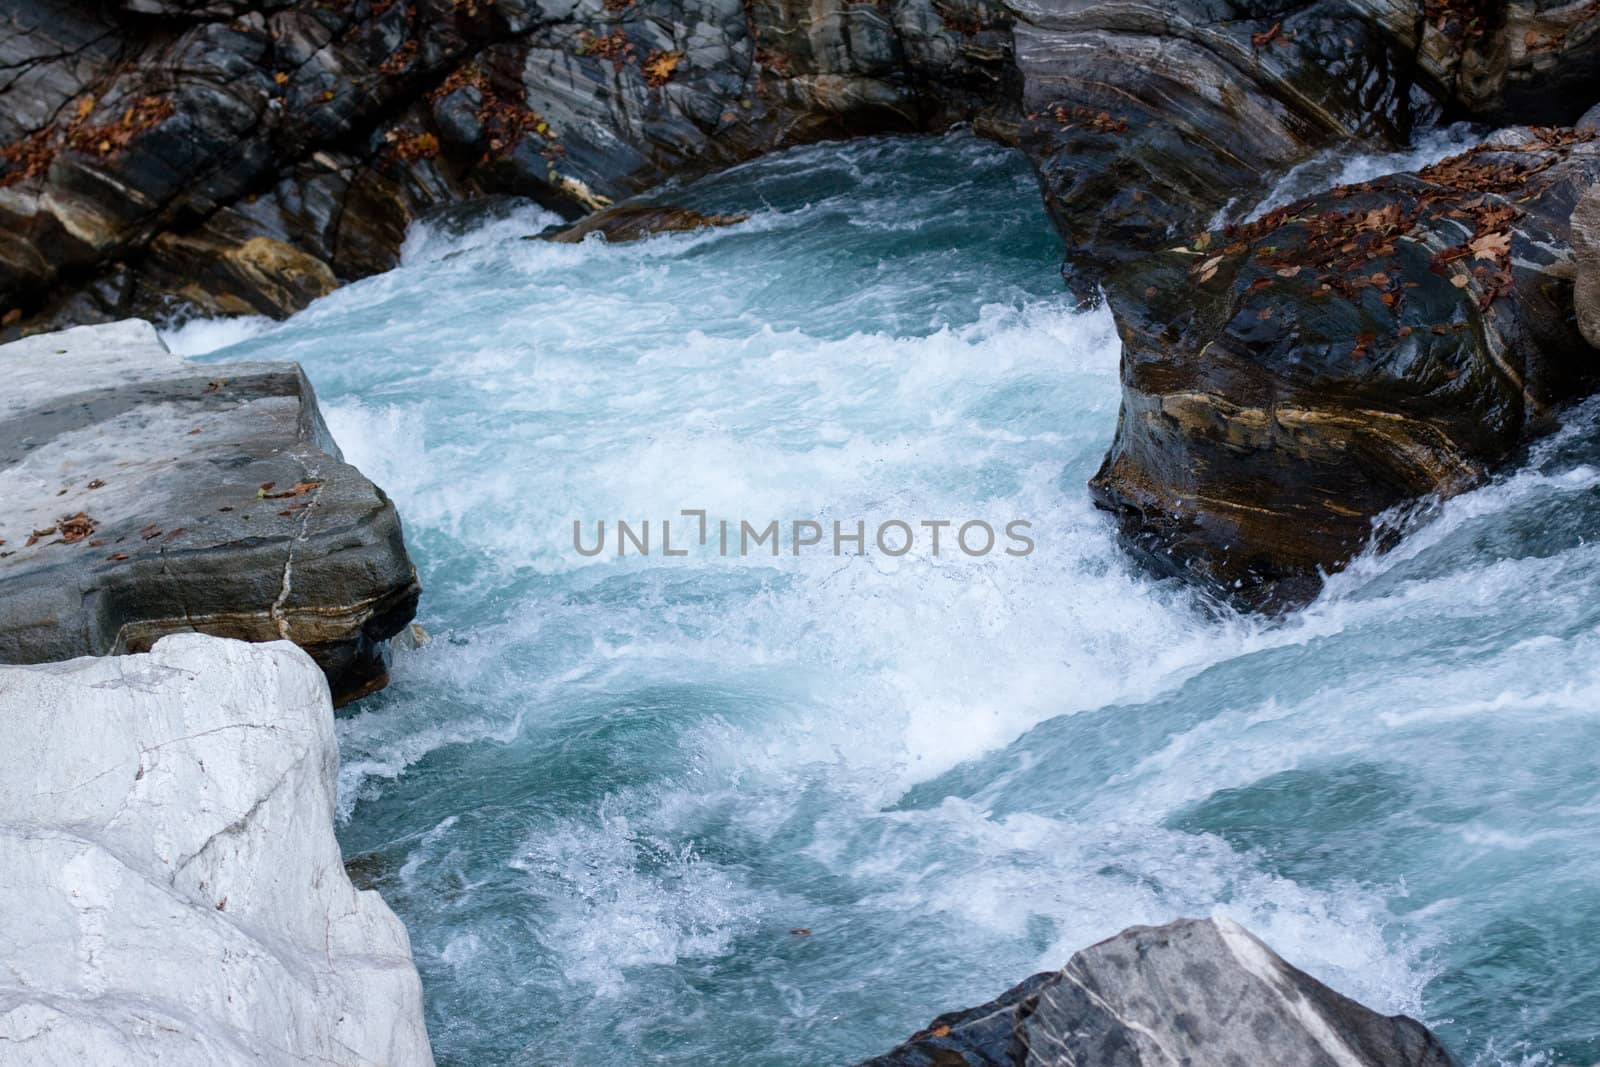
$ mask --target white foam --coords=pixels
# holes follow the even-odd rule
[[[1287,171],[1261,200],[1239,218],[1240,222],[1252,221],[1273,209],[1335,186],[1359,184],[1385,175],[1416,171],[1467,150],[1483,140],[1481,133],[1465,122],[1422,131],[1410,148],[1394,152],[1352,154],[1345,148],[1329,149]]]
[[[176,326],[159,330],[163,341],[172,352],[185,357],[194,357],[213,353],[259,336],[274,326],[273,320],[264,316],[241,316],[228,318],[195,318]]]
[[[1441,880],[1419,901],[1397,872],[1331,860],[1310,876],[1184,821],[1219,790],[1250,791],[1275,775],[1411,761],[1414,786],[1463,803],[1503,798],[1456,836],[1489,859],[1560,845],[1565,826],[1529,832],[1514,774],[1486,783],[1471,747],[1523,727],[1535,738],[1573,730],[1598,696],[1588,643],[1571,637],[1594,558],[1580,547],[1550,560],[1450,553],[1509,512],[1594,491],[1600,472],[1552,457],[1583,439],[1577,430],[1540,447],[1529,469],[1442,505],[1392,553],[1364,555],[1306,611],[1275,623],[1202,613],[1189,593],[1137,574],[1084,492],[1118,417],[1117,340],[1109,313],[1076,314],[957,255],[932,255],[902,222],[961,216],[934,196],[903,199],[881,150],[836,146],[766,163],[779,181],[841,159],[803,208],[775,201],[742,227],[617,246],[516,241],[513,227],[448,241],[417,231],[405,268],[343,289],[270,333],[274,353],[305,361],[343,451],[396,498],[423,573],[429,646],[397,656],[391,690],[340,725],[342,810],[407,821],[403,803],[479,805],[438,789],[433,774],[460,774],[489,798],[504,775],[514,844],[501,844],[476,808],[406,841],[405,886],[420,960],[435,960],[455,991],[539,1005],[564,1019],[574,1046],[593,1052],[639,996],[674,1018],[705,1010],[700,1059],[719,1062],[718,1042],[840,1012],[841,988],[817,961],[772,968],[748,1014],[699,992],[771,953],[792,927],[849,930],[824,951],[856,983],[887,989],[959,957],[962,977],[931,979],[917,1012],[974,1002],[1128,924],[1218,912],[1239,920],[1291,961],[1377,1008],[1423,1015],[1442,946],[1486,909],[1481,886]],[[674,518],[687,506],[732,519],[1031,518],[1039,548],[1028,559],[772,557],[588,560],[571,551],[572,520]],[[1051,729],[1075,714],[1131,724],[1084,734],[1105,750],[1071,752]],[[896,804],[948,771],[950,796]],[[1519,611],[1512,637],[1473,628]]]

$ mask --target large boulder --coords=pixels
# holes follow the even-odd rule
[[[333,832],[337,751],[332,710],[320,672],[304,653],[287,642],[253,645],[190,634],[165,637],[149,654],[0,669],[0,804],[7,814],[0,835],[0,940],[7,948],[0,984],[0,1064],[35,1067],[104,1064],[228,1067],[268,1063],[406,1067],[431,1066],[419,981],[405,929],[376,893],[352,888]]]
[[[413,617],[419,590],[414,567],[406,554],[399,517],[387,496],[342,458],[322,420],[310,384],[296,363],[193,364],[169,352],[148,322],[131,321],[35,336],[0,348],[0,501],[0,663],[33,663],[85,655],[147,651],[165,633],[193,631],[254,641],[289,639],[313,654],[340,703],[381,686],[386,681],[384,643]]]
[[[1339,0],[1293,5],[1187,0],[1162,5],[1130,0],[1013,0],[1015,47],[1027,115],[1022,144],[1039,170],[1045,203],[1065,241],[1069,282],[1086,297],[1110,268],[1201,228],[1226,207],[1246,208],[1281,171],[1330,145],[1357,142],[1388,148],[1406,144],[1413,130],[1440,117],[1447,92],[1421,74],[1415,39],[1419,3],[1369,4]]]
[[[1594,99],[1600,79],[1600,8],[1583,4],[1553,5],[1526,0],[1502,4],[1424,0],[1326,0],[1290,5],[1263,0],[1221,3],[1216,0],[1008,0],[1026,118],[1020,142],[1039,170],[1045,203],[1065,240],[1068,283],[1087,300],[1109,271],[1225,219],[1245,213],[1286,169],[1340,145],[1354,151],[1406,148],[1416,132],[1444,119],[1472,118],[1499,123],[1571,124]]]
[[[1122,268],[1107,284],[1123,345],[1123,403],[1114,443],[1091,488],[1097,503],[1116,513],[1126,540],[1160,568],[1195,578],[1242,606],[1268,609],[1298,605],[1316,593],[1323,572],[1340,567],[1373,536],[1373,518],[1418,496],[1454,494],[1477,484],[1524,441],[1553,427],[1559,404],[1590,392],[1600,380],[1600,361],[1574,323],[1572,217],[1580,196],[1600,178],[1600,147],[1594,130],[1508,130],[1488,144],[1412,175],[1394,175],[1285,206],[1246,226],[1211,232]]]
[[[858,1067],[1221,1067],[1273,1064],[1277,1067],[1452,1067],[1454,1061],[1427,1028],[1405,1016],[1383,1016],[1336,992],[1289,964],[1233,921],[1223,919],[1181,920],[1162,927],[1135,927],[1076,954],[1060,972],[1037,974],[983,1006],[940,1016],[901,1046]]]

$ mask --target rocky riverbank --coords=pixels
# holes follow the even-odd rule
[[[422,1015],[422,993],[405,929],[376,893],[351,887],[333,831],[337,750],[332,709],[322,673],[305,653],[287,642],[248,644],[187,633],[162,638],[149,653],[0,669],[0,798],[7,816],[0,830],[0,942],[6,946],[6,970],[0,978],[0,1062],[8,1064],[160,1064],[204,1067],[272,1063],[415,1067],[433,1064]]]
[[[1018,83],[1010,55],[1010,16],[983,0],[898,0],[880,5],[839,2],[817,8],[774,0],[585,0],[567,3],[352,0],[348,2],[131,0],[118,4],[0,2],[0,123],[0,314],[6,327],[34,328],[176,312],[288,314],[339,283],[393,267],[408,221],[432,206],[497,192],[523,195],[575,217],[676,175],[699,173],[773,148],[831,137],[938,129],[970,119],[1003,133],[1016,127]]]
[[[585,0],[581,3],[167,0],[36,5],[0,0],[0,147],[0,328],[14,333],[128,316],[291,312],[339,283],[393,266],[408,222],[443,205],[490,194],[524,195],[574,218],[655,185],[807,140],[972,125],[1027,152],[1067,249],[1065,277],[1081,299],[1107,299],[1128,345],[1122,428],[1094,490],[1141,556],[1244,607],[1292,607],[1366,543],[1375,516],[1420,495],[1453,493],[1478,482],[1592,386],[1573,325],[1579,237],[1568,219],[1593,170],[1571,133],[1600,84],[1600,10],[1587,3],[1320,0],[1302,5],[1050,0],[836,0],[803,8],[769,0]],[[1434,123],[1535,126],[1447,171],[1338,191],[1255,222],[1249,211],[1285,171],[1325,153],[1401,149]],[[1331,233],[1363,234],[1356,201],[1386,239],[1325,247]],[[1296,278],[1236,269],[1250,256]]]
[[[0,374],[8,383],[0,403],[0,663],[33,663],[85,655],[147,651],[165,633],[198,632],[253,641],[291,640],[312,654],[340,703],[381,687],[387,679],[385,642],[412,618],[420,591],[394,506],[380,489],[344,461],[322,421],[311,386],[295,363],[195,364],[169,353],[149,323],[131,320],[32,337],[0,348]]]

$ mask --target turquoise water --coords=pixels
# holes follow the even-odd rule
[[[550,218],[524,207],[464,234],[419,226],[399,270],[345,288],[285,323],[197,323],[170,335],[175,347],[216,359],[286,357],[305,364],[345,452],[397,499],[426,592],[420,618],[435,640],[396,657],[393,685],[340,720],[342,841],[410,928],[439,1062],[452,1065],[843,1064],[893,1045],[940,1010],[972,1004],[1128,925],[1220,911],[1241,920],[1292,961],[1374,1007],[1422,1017],[1470,1064],[1588,1064],[1600,1059],[1600,714],[1599,407],[1495,484],[1437,509],[1397,552],[1342,574],[1318,603],[1277,625],[1209,614],[1185,592],[1132,573],[1083,488],[1109,442],[1117,412],[1117,344],[1108,315],[1063,307],[1054,239],[1021,158],[965,136],[807,148],[747,165],[675,194],[699,209],[753,214],[735,228],[611,247],[521,241]],[[1027,557],[911,554],[582,557],[572,550],[572,521],[676,518],[685,507],[732,519],[1032,521],[1037,550]]]

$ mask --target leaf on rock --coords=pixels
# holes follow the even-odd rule
[[[668,81],[685,55],[682,51],[650,50],[642,66],[647,84],[653,87],[660,87]]]
[[[258,494],[261,498],[270,499],[284,499],[302,495],[320,487],[323,483],[319,481],[298,481],[291,489],[276,493],[266,492],[275,483],[265,483]]]
[[[1469,246],[1475,259],[1481,259],[1493,262],[1509,254],[1511,235],[1508,230],[1480,236],[1471,241]]]
[[[96,521],[81,511],[73,515],[58,520],[57,528],[64,543],[75,543],[89,537],[94,531],[96,527]]]

